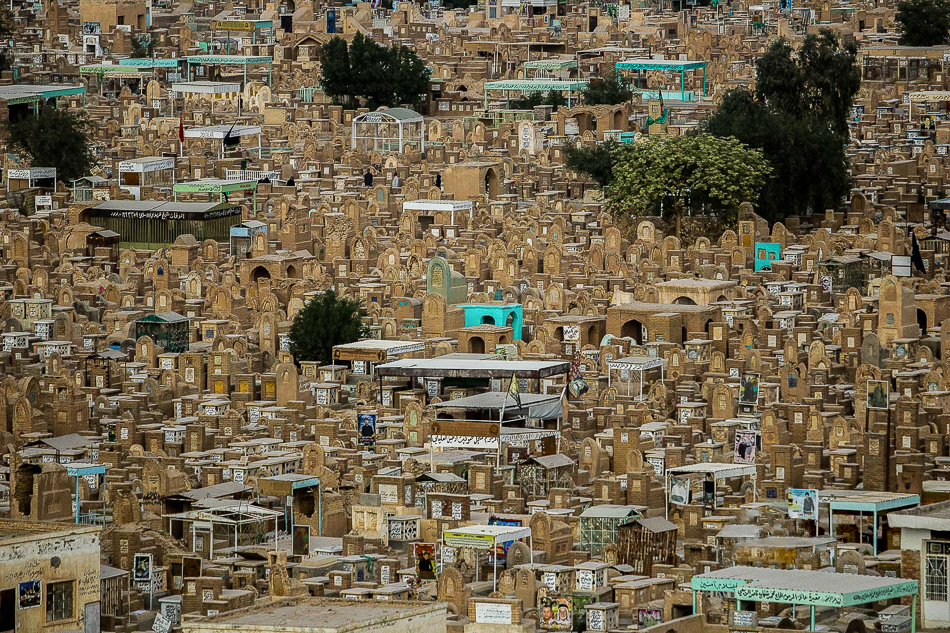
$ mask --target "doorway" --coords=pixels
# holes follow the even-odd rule
[[[923,603],[923,619],[925,623],[945,623],[950,621],[950,584],[948,584],[948,568],[950,568],[950,542],[928,541],[926,545],[926,555],[924,563],[924,585],[925,593]]]
[[[7,633],[15,630],[15,616],[16,610],[15,599],[16,589],[12,588],[6,590],[0,591],[0,633]]]

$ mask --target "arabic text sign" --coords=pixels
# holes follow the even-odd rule
[[[443,533],[443,540],[446,545],[454,547],[469,547],[481,550],[487,550],[492,548],[494,543],[494,537],[490,535],[475,534],[447,531]]]
[[[459,435],[432,435],[429,440],[434,448],[458,448],[481,449],[488,449],[497,450],[499,446],[499,437],[479,437]]]
[[[142,173],[147,173],[169,169],[174,169],[175,165],[175,158],[166,158],[146,162],[128,161],[119,162],[118,168],[119,172]]]
[[[235,20],[214,20],[212,23],[212,29],[215,30],[242,31],[255,31],[255,22]]]
[[[512,605],[509,603],[497,603],[477,602],[475,605],[475,622],[483,624],[512,624]]]

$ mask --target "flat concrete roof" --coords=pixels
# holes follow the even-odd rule
[[[317,599],[283,600],[276,603],[260,605],[221,615],[188,621],[187,616],[183,627],[185,631],[194,630],[207,631],[248,630],[252,627],[265,627],[269,630],[310,632],[315,633],[363,628],[377,621],[381,625],[393,618],[401,619],[438,611],[445,612],[447,606],[443,603],[425,603],[402,601],[364,601]]]
[[[717,311],[719,308],[715,306],[673,304],[652,303],[642,302],[629,302],[610,306],[607,311],[618,310],[663,312],[678,313],[683,313],[692,312],[696,313],[711,312]]]
[[[684,287],[707,288],[732,287],[737,285],[736,281],[726,280],[687,278],[680,279],[673,279],[656,283],[655,286],[660,287]]]
[[[937,530],[939,531],[950,530],[950,501],[943,501],[937,503],[889,513],[887,517],[888,522],[891,527]]]
[[[29,521],[23,521],[15,519],[6,519],[2,530],[0,530],[0,543],[7,545],[23,542],[42,540],[58,536],[75,535],[101,532],[101,528],[97,526],[87,526],[70,523]]]

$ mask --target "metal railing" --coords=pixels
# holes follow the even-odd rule
[[[103,526],[112,522],[112,517],[108,515],[100,513],[88,513],[84,514],[80,514],[78,523],[84,525],[99,525]]]
[[[260,181],[266,177],[273,181],[279,177],[279,171],[226,169],[226,180],[239,181],[251,181],[249,180]]]

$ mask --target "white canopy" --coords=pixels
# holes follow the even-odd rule
[[[446,545],[454,547],[469,547],[481,550],[493,550],[495,546],[531,537],[531,531],[530,527],[496,525],[476,525],[460,527],[456,529],[443,532],[443,541]]]

